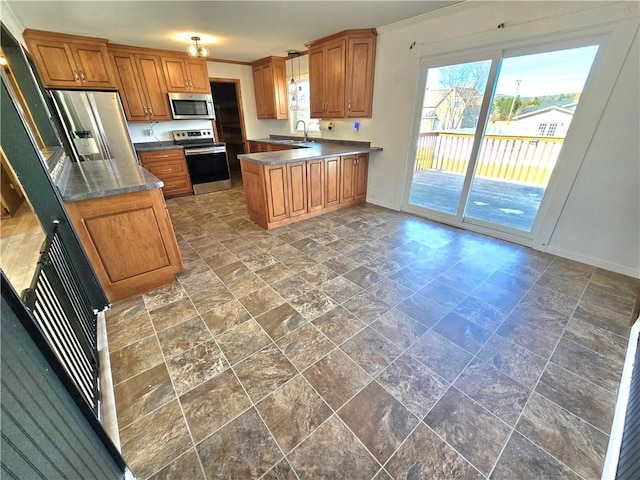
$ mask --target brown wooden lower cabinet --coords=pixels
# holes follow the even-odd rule
[[[366,199],[368,176],[368,155],[358,155],[356,158],[356,165],[354,177],[354,186],[353,190],[354,194],[354,200],[359,201],[365,201]]]
[[[175,274],[182,270],[182,261],[175,235],[160,188],[68,203],[66,208],[86,253],[109,300],[113,302],[138,294],[144,293],[175,281]]]
[[[265,185],[267,197],[267,211],[269,220],[273,222],[283,220],[289,217],[289,206],[287,186],[287,167],[285,163],[280,165],[270,166],[265,169]]]
[[[307,185],[307,207],[308,211],[313,211],[325,208],[325,165],[329,159],[320,159],[316,160],[311,160],[306,162]],[[339,157],[335,157],[334,160],[339,161]]]
[[[327,207],[338,205],[340,199],[339,195],[340,189],[340,165],[341,161],[340,157],[325,158],[325,180],[324,184],[325,196],[324,206]]]
[[[193,193],[192,183],[189,175],[185,157],[182,147],[173,149],[139,152],[139,156],[142,166],[158,178],[163,181],[164,185],[162,188],[163,195],[168,198],[173,196],[189,194]]]
[[[268,152],[269,150],[269,144],[265,142],[252,141],[248,141],[248,145],[249,153],[257,153]]]
[[[288,224],[341,208],[366,202],[366,196],[368,165],[368,155],[351,155],[275,165],[262,165],[241,159],[242,176],[249,216],[256,223],[268,229]]]
[[[341,157],[341,161],[340,176],[341,176],[339,194],[339,202],[344,203],[356,201],[363,201],[366,199],[368,168],[368,155],[352,155]]]
[[[292,217],[307,214],[307,162],[287,163],[287,180],[289,207],[289,216]]]

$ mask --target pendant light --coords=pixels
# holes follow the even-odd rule
[[[291,67],[291,79],[287,87],[289,98],[289,110],[294,111],[298,110],[299,101],[298,94],[299,90],[298,85],[294,77],[294,58],[299,58],[300,52],[293,50],[287,51],[290,59]]]
[[[203,46],[199,45],[200,37],[194,36],[190,38],[194,43],[188,47],[188,51],[189,55],[196,57],[207,57],[209,53],[207,48]]]
[[[303,92],[301,79],[300,64],[300,55],[299,53],[297,58],[298,62],[298,77],[297,100],[299,106],[304,104],[305,102],[305,97]]]
[[[291,79],[288,83],[288,94],[291,95],[295,95],[297,89],[296,87],[296,83],[294,77],[294,68],[293,61],[294,55],[298,52],[292,51],[288,51],[288,56],[290,60],[291,66]]]

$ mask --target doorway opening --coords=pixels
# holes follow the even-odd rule
[[[0,147],[0,195],[1,199],[0,206],[1,215],[0,220],[0,267],[18,293],[29,287],[34,274],[39,256],[40,249],[45,238],[45,232],[12,168]]]
[[[598,50],[598,44],[576,48],[538,51],[524,55],[517,55],[506,52],[468,62],[423,66],[424,86],[413,168],[404,205],[406,210],[458,224],[470,224],[532,240],[538,212]]]
[[[246,138],[241,96],[240,83],[240,79],[228,79],[216,78],[210,80],[211,91],[213,97],[216,116],[215,120],[217,135],[217,141],[226,143],[227,155],[232,176],[240,176],[241,169],[238,155],[245,153]]]

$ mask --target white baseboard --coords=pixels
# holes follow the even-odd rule
[[[399,207],[388,202],[372,198],[367,197],[366,202],[371,204],[390,209],[396,211],[400,211]]]
[[[100,367],[101,400],[101,424],[118,450],[121,451],[121,447],[119,433],[116,409],[113,380],[112,382],[111,368],[107,337],[105,312],[99,312],[97,318],[97,344]]]
[[[605,260],[558,248],[551,246],[547,246],[543,251],[555,255],[591,265],[635,278],[640,278],[640,268],[622,265]]]

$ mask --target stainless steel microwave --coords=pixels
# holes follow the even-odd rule
[[[207,94],[185,93],[168,93],[170,106],[173,119],[181,120],[196,119],[215,119],[215,114],[212,95]]]

